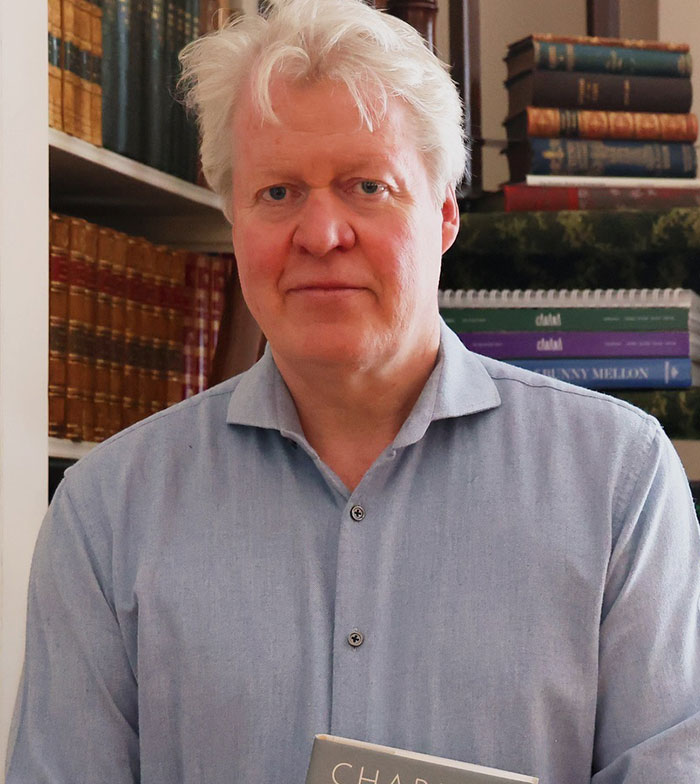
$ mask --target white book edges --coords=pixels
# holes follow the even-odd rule
[[[630,307],[680,307],[700,312],[700,296],[691,290],[680,288],[668,288],[664,289],[595,289],[569,290],[565,289],[513,290],[453,290],[449,289],[439,291],[438,302],[440,308],[466,308],[470,307],[487,308],[589,308],[607,307],[611,308]]]
[[[535,186],[571,187],[640,188],[695,188],[700,188],[700,179],[694,178],[629,177],[590,176],[576,175],[548,175],[526,174],[526,184]]]

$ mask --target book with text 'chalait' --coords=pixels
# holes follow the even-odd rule
[[[538,784],[539,779],[535,777],[381,745],[329,735],[316,735],[313,746],[305,784]]]

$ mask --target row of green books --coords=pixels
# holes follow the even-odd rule
[[[469,349],[551,377],[594,389],[635,389],[682,388],[700,384],[700,296],[687,289],[621,290],[480,291],[476,290],[440,291],[441,315]]]

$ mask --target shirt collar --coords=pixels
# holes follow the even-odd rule
[[[441,339],[436,365],[412,411],[397,435],[393,445],[396,449],[417,442],[424,434],[431,422],[442,419],[469,415],[497,407],[501,401],[495,384],[477,355],[467,350],[451,329],[441,320]],[[259,362],[240,377],[230,396],[226,423],[278,430],[285,437],[305,441],[294,403],[268,347]]]

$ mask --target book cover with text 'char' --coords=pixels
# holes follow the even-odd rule
[[[329,735],[317,735],[314,740],[306,784],[538,784],[539,779],[535,777],[381,745]]]

